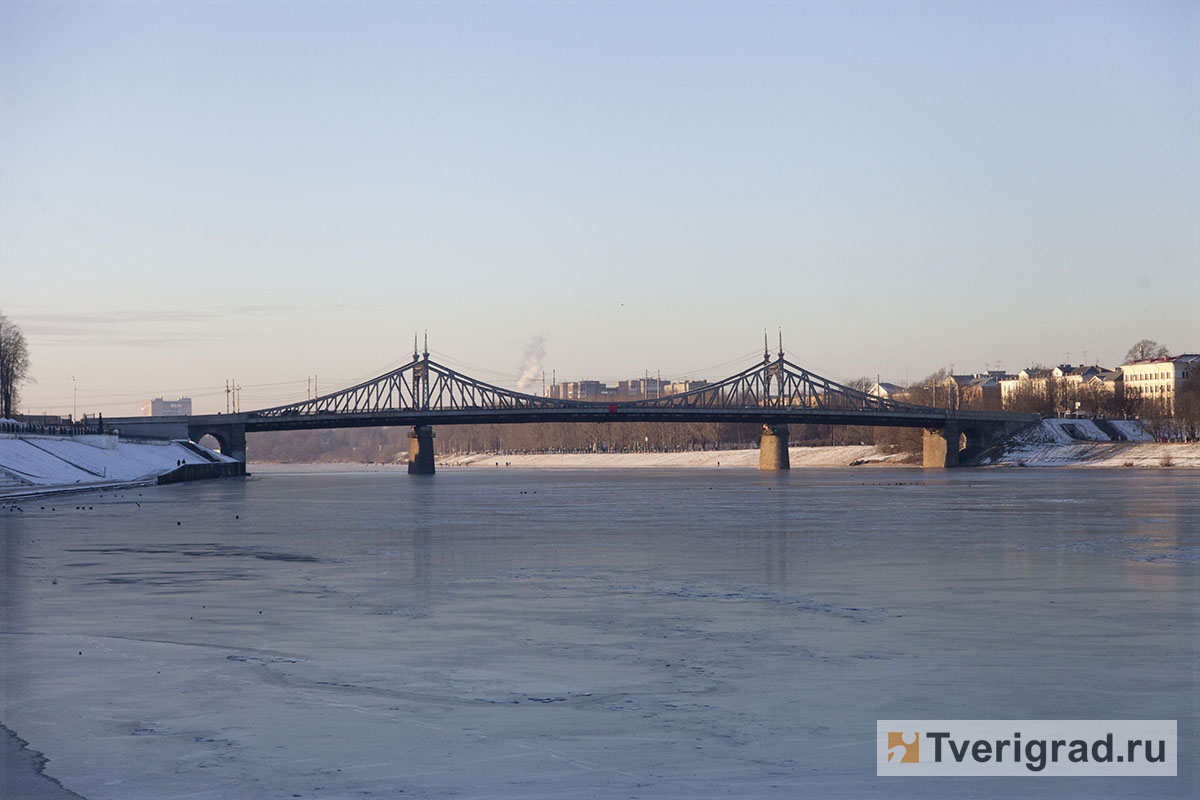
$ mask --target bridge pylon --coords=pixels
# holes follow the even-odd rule
[[[759,469],[765,471],[790,470],[790,459],[788,447],[789,430],[787,424],[763,424],[760,439]]]
[[[424,425],[417,425],[410,429],[408,474],[435,474],[433,439],[434,435],[432,426]]]

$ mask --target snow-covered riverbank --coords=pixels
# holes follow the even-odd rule
[[[1200,467],[1200,443],[1155,443],[1137,420],[1047,419],[1016,436],[1001,454],[994,454],[987,465],[1002,466],[1143,467]],[[579,468],[698,467],[758,467],[758,449],[664,453],[464,454],[453,454],[438,458],[439,466],[489,466]],[[870,445],[851,446],[793,447],[789,449],[791,465],[795,467],[840,467],[865,465],[918,466],[917,460],[902,453],[888,453]]]
[[[1015,436],[1002,454],[993,454],[987,465],[997,466],[1153,467],[1200,466],[1200,443],[1156,443],[1136,420],[1046,419]],[[664,453],[466,454],[455,454],[439,457],[438,465],[451,466],[594,468],[685,467],[758,467],[758,449]],[[919,466],[919,460],[902,453],[889,453],[870,445],[794,447],[789,448],[791,466],[796,467],[841,467],[866,465]]]
[[[1005,447],[1002,454],[993,456],[988,463],[999,466],[1141,467],[1200,467],[1200,443],[1166,443],[1153,441],[1136,420],[1102,420],[1098,422],[1086,419],[1048,419],[1016,435]],[[1124,437],[1124,441],[1114,441],[1101,425]]]
[[[447,466],[498,466],[586,468],[699,467],[757,467],[759,455],[758,449],[628,453],[548,453],[526,454],[455,454],[439,458],[437,464]],[[791,463],[793,467],[816,466],[848,466],[861,463],[900,463],[904,454],[887,454],[870,445],[853,446],[795,447],[789,449]]]
[[[114,435],[58,436],[18,434],[0,434],[0,497],[18,497],[57,491],[91,488],[107,488],[145,482],[155,482],[160,476],[186,465],[233,463],[232,459],[193,444],[169,441],[125,441]]]

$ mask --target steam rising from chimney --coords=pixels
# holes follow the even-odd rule
[[[539,379],[543,371],[542,360],[545,355],[544,336],[536,335],[529,341],[523,357],[522,372],[516,383],[517,390],[525,392]]]

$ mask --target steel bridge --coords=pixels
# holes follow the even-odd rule
[[[788,469],[788,424],[823,424],[907,427],[924,429],[924,464],[928,467],[958,466],[989,444],[1039,419],[1036,415],[995,412],[954,411],[893,401],[856,390],[817,375],[787,360],[782,349],[773,357],[765,349],[762,361],[718,382],[691,391],[638,400],[602,402],[548,398],[510,390],[480,381],[431,359],[428,352],[414,352],[412,360],[397,369],[354,386],[311,399],[249,412],[183,417],[131,417],[108,421],[125,434],[197,440],[208,434],[216,438],[223,452],[245,462],[245,433],[252,432],[386,426],[411,426],[409,473],[434,473],[432,427],[438,425],[493,423],[614,422],[732,422],[761,424],[760,469]]]

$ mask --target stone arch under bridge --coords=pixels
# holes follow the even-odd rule
[[[217,441],[221,453],[244,463],[246,459],[246,441],[245,426],[233,424],[223,425],[202,424],[188,426],[188,438],[192,441],[197,443],[206,436],[211,436]]]

